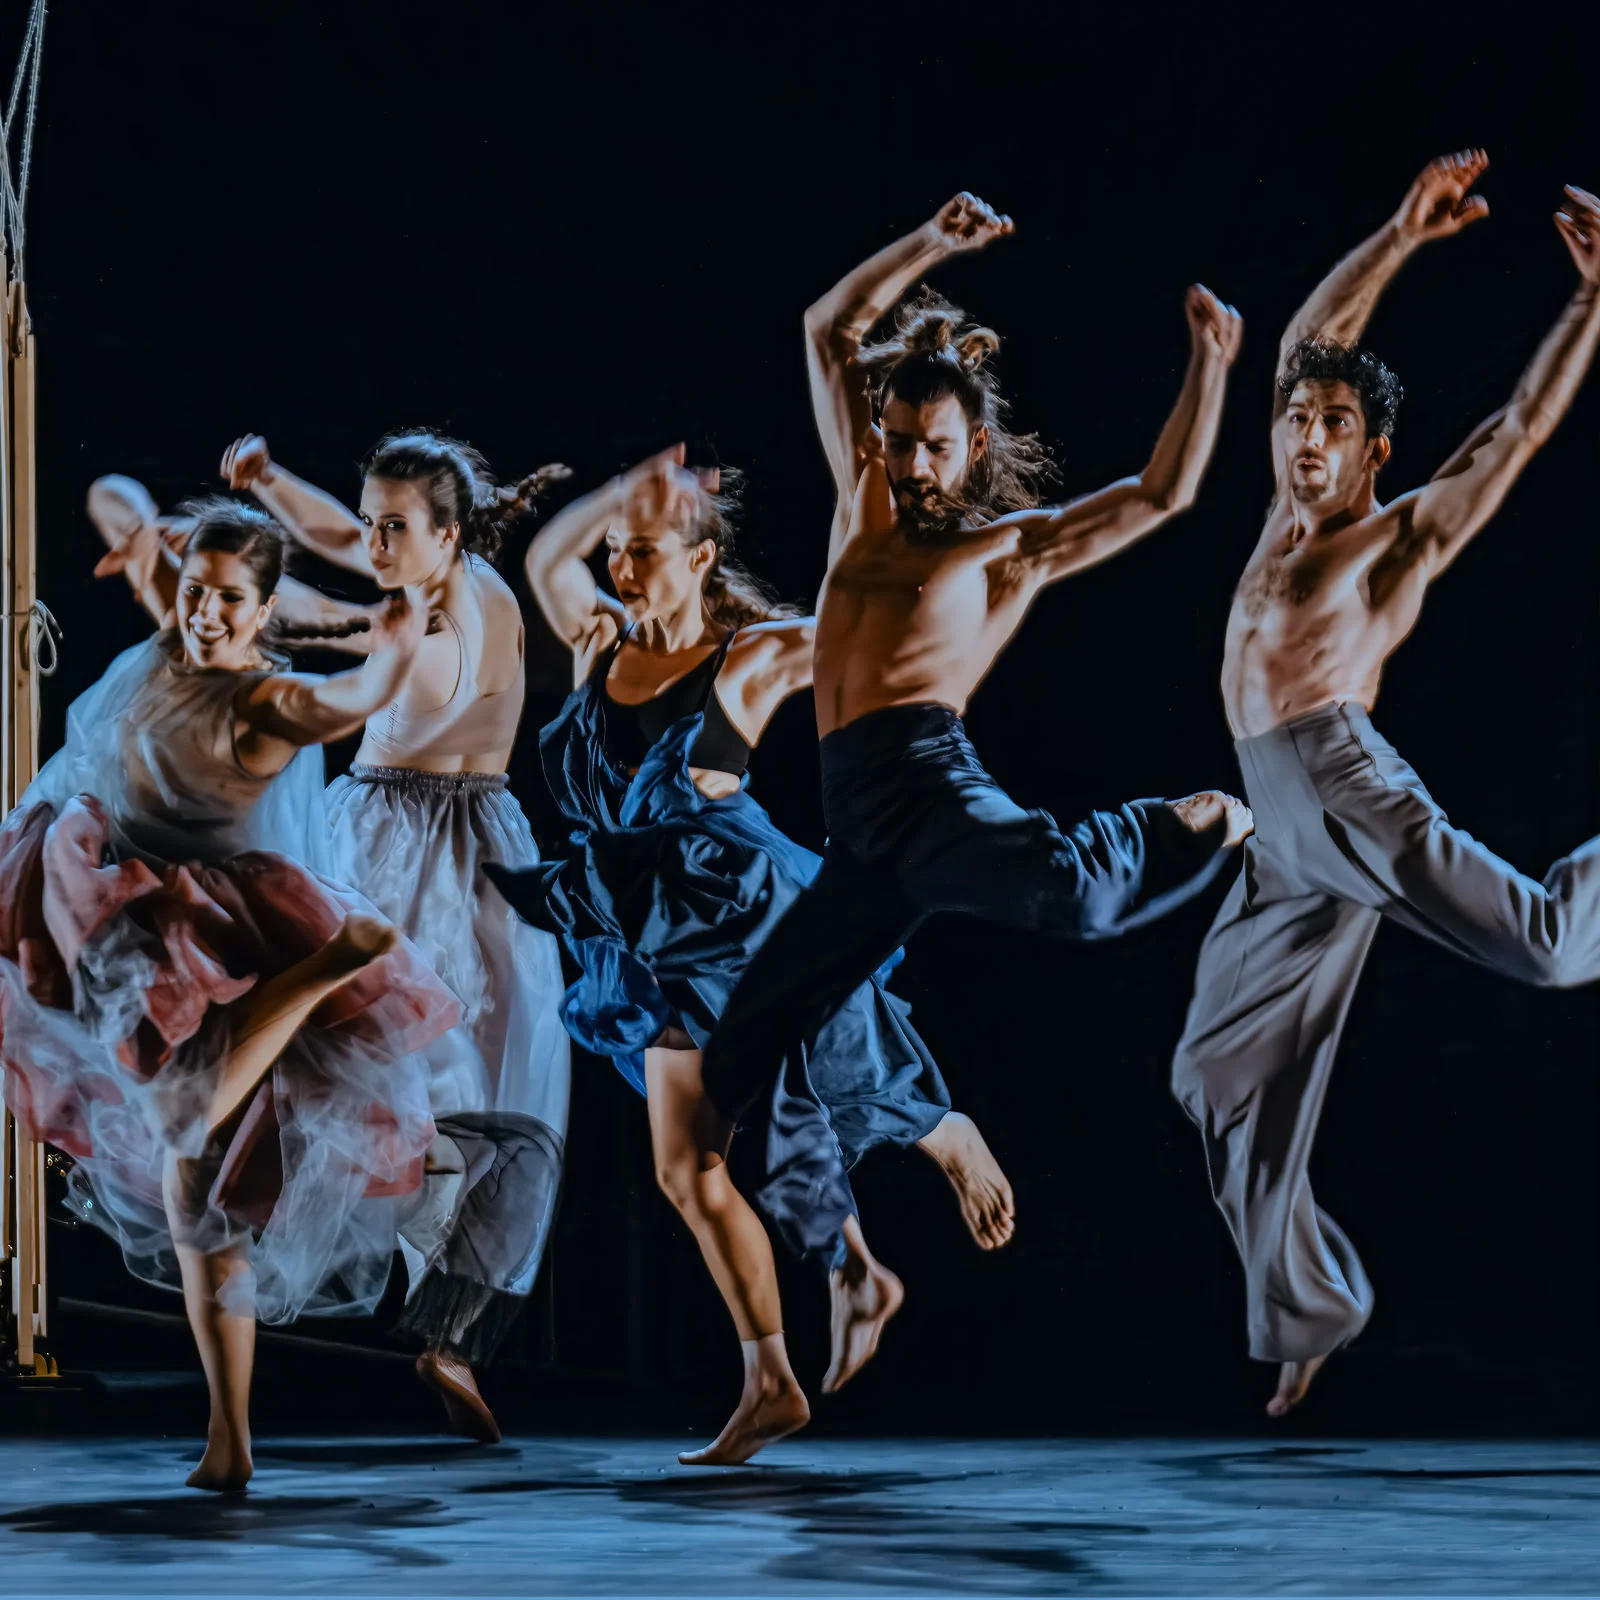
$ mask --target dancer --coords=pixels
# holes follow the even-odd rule
[[[1472,189],[1488,158],[1476,150],[1434,161],[1414,183],[1391,221],[1335,267],[1293,319],[1282,340],[1273,431],[1277,497],[1235,596],[1225,643],[1222,694],[1257,826],[1240,874],[1203,945],[1187,1024],[1173,1064],[1173,1090],[1202,1132],[1212,1188],[1245,1263],[1250,1355],[1282,1365],[1269,1413],[1280,1417],[1300,1401],[1327,1355],[1360,1332],[1371,1312],[1372,1290],[1350,1241],[1314,1203],[1306,1168],[1348,1004],[1381,916],[1497,970],[1536,984],[1577,984],[1600,976],[1600,841],[1591,841],[1534,883],[1454,826],[1369,719],[1385,662],[1414,627],[1427,588],[1485,523],[1571,403],[1600,338],[1600,200],[1573,188],[1555,221],[1581,276],[1575,294],[1522,377],[1508,406],[1485,422],[1425,487],[1384,505],[1375,496],[1402,391],[1392,372],[1357,342],[1382,291],[1417,247],[1453,235],[1488,212]]]
[[[1010,232],[1010,222],[963,194],[928,226],[849,276],[807,316],[814,402],[840,499],[815,636],[815,685],[829,844],[824,866],[755,955],[712,1038],[703,1069],[707,1097],[730,1123],[797,1069],[798,1044],[833,1018],[845,997],[931,913],[947,909],[1070,938],[1105,938],[1159,915],[1203,886],[1250,824],[1240,803],[1212,791],[1177,802],[1143,801],[1092,816],[1063,835],[1046,814],[1018,809],[982,769],[961,725],[962,708],[1041,590],[1139,540],[1192,501],[1214,443],[1241,322],[1203,288],[1188,291],[1191,357],[1179,399],[1144,473],[1059,509],[1035,509],[1048,461],[1036,438],[1007,433],[989,362],[998,339],[931,295],[903,308],[890,340],[864,349],[861,339],[915,273],[942,253]],[[848,1224],[854,1209],[848,1181],[821,1119],[795,1120],[788,1147],[807,1178],[811,1229],[823,1236]]]
[[[452,1429],[494,1443],[500,1431],[477,1386],[472,1368],[490,1359],[532,1289],[554,1214],[563,1158],[570,1086],[569,1047],[556,1010],[562,984],[556,942],[524,924],[495,893],[482,891],[477,869],[486,860],[527,868],[538,862],[536,843],[505,778],[524,699],[523,630],[518,602],[492,566],[504,532],[565,469],[550,466],[510,487],[497,487],[481,454],[457,441],[424,431],[383,438],[365,463],[359,517],[273,462],[264,439],[251,435],[230,446],[221,469],[232,487],[253,492],[306,547],[391,589],[416,584],[429,604],[430,627],[405,693],[370,719],[354,765],[328,792],[338,868],[415,940],[462,1003],[462,1025],[430,1047],[431,1102],[438,1129],[424,1201],[403,1223],[401,1238],[413,1289],[401,1325],[425,1341],[416,1371],[441,1397]],[[322,629],[332,645],[362,649],[361,614],[320,597],[303,635]]]
[[[546,776],[570,829],[568,857],[525,872],[489,869],[508,899],[530,919],[560,932],[582,975],[568,992],[562,1014],[577,1042],[611,1058],[648,1103],[658,1182],[692,1231],[736,1325],[745,1358],[744,1394],[734,1415],[711,1447],[679,1457],[689,1465],[738,1462],[807,1421],[809,1410],[787,1357],[771,1247],[761,1223],[730,1180],[724,1162],[731,1130],[705,1101],[700,1055],[752,952],[820,864],[780,832],[741,786],[750,753],[780,702],[809,683],[814,622],[774,600],[732,557],[731,500],[717,474],[686,473],[679,445],[566,508],[533,540],[527,563],[531,587],[554,631],[574,649],[576,691],[540,738]],[[785,1171],[785,1183],[764,1192],[764,1205],[796,1251],[823,1250],[840,1300],[845,1279],[876,1300],[882,1322],[900,1302],[901,1285],[872,1259],[855,1218],[823,1237],[811,1232],[807,1175],[786,1147],[800,1102],[826,1122],[849,1163],[878,1142],[919,1143],[948,1173],[979,1246],[1003,1245],[1013,1230],[1011,1189],[973,1123],[951,1110],[944,1084],[896,999],[868,972],[834,1023],[809,1040],[804,1062],[763,1109],[764,1159]],[[836,1346],[824,1389],[839,1388],[872,1351]],[[617,599],[601,591],[586,561],[604,540]]]
[[[422,1047],[454,1023],[457,1006],[416,950],[361,897],[308,869],[327,858],[317,744],[346,736],[401,689],[420,642],[426,613],[398,593],[374,621],[369,658],[359,670],[326,678],[290,673],[264,644],[282,558],[281,534],[266,516],[224,500],[187,507],[189,535],[179,570],[139,557],[164,595],[164,630],[121,655],[69,712],[67,737],[0,830],[0,991],[7,1103],[30,1133],[73,1155],[72,1206],[118,1240],[135,1275],[182,1288],[212,1401],[207,1447],[190,1486],[237,1491],[252,1475],[249,1410],[255,1322],[372,1308],[387,1282],[398,1197],[418,1187],[431,1131]]]

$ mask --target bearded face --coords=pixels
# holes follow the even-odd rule
[[[987,431],[981,424],[974,429],[956,396],[948,394],[915,407],[891,394],[885,400],[882,417],[885,465],[901,526],[909,538],[935,538],[959,528],[967,483],[972,469],[987,447]]]

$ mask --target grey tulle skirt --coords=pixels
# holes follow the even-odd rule
[[[401,1221],[398,1241],[412,1278],[403,1325],[431,1343],[448,1343],[474,1361],[488,1358],[533,1285],[553,1216],[562,1166],[570,1089],[569,1043],[557,1010],[563,987],[557,941],[520,920],[478,870],[484,860],[532,865],[539,857],[528,823],[501,774],[434,774],[402,768],[356,766],[327,790],[336,868],[406,932],[462,1005],[462,1023],[428,1047],[430,1105],[439,1133],[426,1184]]]

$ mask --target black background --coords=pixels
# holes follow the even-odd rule
[[[98,544],[80,509],[90,479],[112,469],[144,477],[164,503],[208,484],[230,439],[259,429],[285,464],[349,499],[361,451],[389,427],[431,423],[474,440],[506,476],[562,459],[582,488],[674,438],[750,474],[744,554],[795,599],[820,581],[832,495],[805,394],[800,312],[841,273],[967,186],[1017,218],[1016,238],[939,271],[937,283],[1005,337],[1001,369],[1019,421],[1050,440],[1072,493],[1139,468],[1175,395],[1186,351],[1181,291],[1198,278],[1242,310],[1247,331],[1218,451],[1197,510],[1119,561],[1045,597],[970,709],[974,742],[1013,794],[1069,818],[1089,805],[1235,780],[1216,683],[1228,600],[1271,489],[1266,434],[1274,347],[1284,321],[1334,259],[1382,220],[1427,157],[1470,142],[1489,147],[1491,220],[1413,262],[1382,305],[1370,338],[1407,384],[1387,491],[1412,487],[1504,398],[1573,284],[1550,214],[1565,180],[1600,189],[1596,40],[1524,6],[1480,32],[1466,10],[1432,32],[1403,8],[876,8],[577,7],[339,3],[250,6],[57,0],[49,24],[29,218],[28,281],[40,352],[40,590],[67,630],[44,716],[48,752],[67,704],[144,625],[123,590],[90,579]],[[937,1170],[918,1155],[875,1155],[857,1175],[868,1233],[910,1292],[878,1362],[820,1417],[840,1425],[990,1429],[1249,1425],[1271,1383],[1243,1354],[1242,1276],[1208,1194],[1198,1140],[1166,1092],[1166,1072],[1213,899],[1115,948],[1067,950],[953,922],[918,936],[900,982],[963,1107],[980,1121],[1017,1185],[1018,1239],[995,1260],[972,1249]],[[1358,1243],[1379,1292],[1371,1328],[1322,1380],[1309,1426],[1554,1429],[1595,1420],[1596,1014],[1592,995],[1528,992],[1384,929],[1354,1007],[1313,1165],[1320,1199]],[[1386,684],[1377,719],[1461,825],[1534,873],[1600,825],[1595,759],[1600,394],[1592,384],[1495,521],[1440,585]],[[710,1425],[738,1382],[734,1338],[688,1239],[652,1186],[643,1108],[607,1066],[580,1058],[553,1277],[489,1393],[509,1406],[536,1362],[675,1397]],[[797,839],[821,846],[812,709],[805,696],[783,710],[753,762],[754,792]],[[546,817],[532,738],[564,693],[566,664],[530,607],[530,699],[514,780],[537,828]],[[54,1264],[62,1293],[177,1311],[129,1282],[103,1241],[60,1232]],[[789,1336],[813,1393],[827,1333],[821,1285],[785,1266]],[[64,1312],[56,1344],[86,1360],[118,1348]],[[329,1336],[381,1343],[382,1325],[343,1324]],[[191,1361],[179,1326],[161,1349]]]

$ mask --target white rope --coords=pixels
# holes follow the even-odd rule
[[[21,263],[25,247],[25,205],[31,168],[32,143],[36,124],[38,90],[42,60],[42,42],[47,0],[34,0],[25,33],[4,118],[0,122],[0,235],[6,239],[13,255],[13,275],[21,278]],[[11,137],[20,107],[25,113],[18,179],[13,181],[11,162]],[[25,107],[22,98],[24,81],[28,87]]]
[[[36,598],[27,612],[0,611],[0,618],[14,619],[26,616],[29,622],[26,647],[23,653],[24,664],[31,662],[40,677],[52,677],[59,666],[59,642],[64,636],[64,632],[46,604]]]

